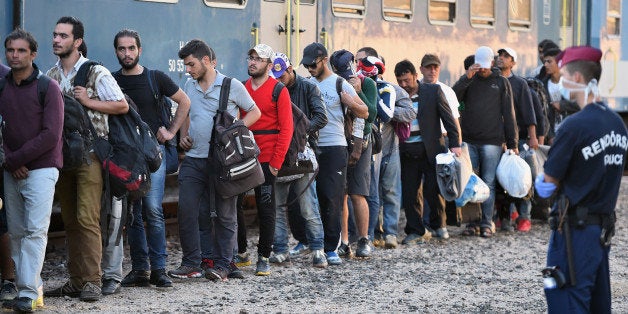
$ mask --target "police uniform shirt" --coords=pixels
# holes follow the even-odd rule
[[[628,143],[626,127],[620,117],[603,103],[599,102],[587,105],[583,110],[569,117],[563,124],[557,133],[554,143],[550,150],[544,167],[545,173],[559,180],[563,192],[569,200],[571,206],[578,205],[588,207],[590,214],[609,214],[613,212],[617,201],[626,155]]]

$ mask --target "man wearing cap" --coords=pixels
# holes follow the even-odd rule
[[[407,235],[402,244],[408,245],[428,242],[433,235],[426,227],[423,221],[423,208],[417,200],[417,193],[424,179],[422,190],[431,210],[430,221],[436,221],[439,229],[444,228],[446,224],[445,201],[439,193],[436,174],[436,155],[449,151],[459,156],[461,152],[460,131],[446,98],[439,85],[419,82],[416,67],[408,60],[403,60],[395,65],[395,75],[400,86],[406,90],[411,97],[417,118],[411,122],[411,134],[405,142],[399,145],[401,165],[402,201],[406,216],[406,225],[404,230]],[[441,128],[441,120],[444,125],[449,139],[448,146],[445,146],[445,142]]]
[[[397,85],[382,80],[378,77],[384,72],[385,68],[375,49],[371,47],[363,47],[356,52],[356,59],[363,60],[362,65],[371,64],[377,69],[377,74],[371,77],[376,80],[381,100],[378,104],[378,114],[382,113],[392,121],[383,123],[380,118],[379,126],[382,139],[382,153],[374,155],[371,167],[371,180],[370,195],[366,198],[369,205],[369,236],[375,243],[388,248],[396,248],[398,244],[397,240],[399,215],[401,206],[401,181],[400,177],[401,169],[399,158],[399,141],[395,133],[393,122],[408,123],[416,118],[416,113],[412,108],[412,103],[407,92]],[[382,211],[382,218],[379,222],[380,207]],[[372,58],[373,62],[368,62],[368,57]],[[371,71],[359,71],[363,74]]]
[[[366,198],[369,194],[371,175],[370,169],[372,152],[372,143],[370,139],[372,130],[372,123],[377,115],[378,94],[376,85],[373,79],[355,72],[354,55],[348,51],[343,49],[334,52],[330,58],[330,63],[335,73],[349,82],[354,88],[360,98],[368,107],[368,118],[363,120],[363,126],[359,126],[355,120],[353,126],[362,128],[363,145],[354,142],[347,172],[347,192],[344,203],[341,223],[342,229],[341,239],[342,243],[338,250],[339,256],[351,257],[352,253],[349,245],[349,211],[347,199],[349,195],[353,209],[353,216],[359,238],[355,256],[364,258],[370,257],[372,249],[371,242],[368,236],[369,216],[369,210]],[[354,163],[350,162],[357,152],[361,153]]]
[[[543,134],[544,127],[543,122],[543,118],[536,113],[542,114],[542,109],[538,100],[534,102],[530,90],[526,81],[512,72],[512,69],[515,65],[517,61],[517,55],[513,48],[506,48],[498,49],[497,65],[502,72],[502,76],[506,77],[511,85],[516,120],[519,128],[519,150],[526,150],[523,144],[527,144],[530,149],[537,149],[539,145],[537,137],[537,123],[539,127],[539,134]],[[519,213],[516,223],[516,230],[523,232],[528,232],[531,227],[530,213],[531,207],[531,203],[529,199],[517,199],[512,203],[518,208],[514,209],[508,209],[506,213],[502,213],[501,229],[505,231],[512,231],[510,216],[510,211],[518,209]]]
[[[465,107],[461,114],[462,139],[468,144],[470,157],[474,170],[479,173],[482,180],[489,186],[490,194],[487,200],[482,203],[482,215],[480,223],[480,236],[487,238],[492,237],[494,231],[493,216],[495,197],[495,190],[496,170],[502,154],[505,141],[507,148],[518,154],[517,144],[518,140],[517,127],[514,111],[511,86],[508,80],[501,76],[498,69],[492,70],[494,57],[493,50],[485,46],[477,48],[475,55],[475,64],[471,65],[464,75],[454,84],[453,89],[459,101],[464,102]],[[475,225],[469,225],[462,235],[475,235]]]
[[[283,205],[301,193],[297,201],[293,202],[293,205],[287,206],[289,211],[294,211],[294,215],[303,223],[296,227],[300,230],[295,233],[305,233],[303,242],[308,244],[309,248],[313,253],[312,262],[314,267],[324,268],[328,265],[324,254],[323,247],[324,236],[322,223],[316,199],[315,183],[308,184],[314,174],[305,174],[300,178],[292,181],[276,183],[275,202],[277,204],[274,243],[273,247],[274,255],[270,258],[271,262],[281,263],[290,259],[288,247],[289,234],[286,214],[287,208]],[[276,53],[272,70],[273,75],[286,86],[289,92],[291,101],[307,116],[310,122],[308,131],[308,144],[315,149],[317,145],[318,131],[327,124],[327,117],[319,89],[314,83],[296,74],[287,56],[282,53]],[[287,197],[292,190],[294,197]]]
[[[459,104],[455,93],[450,87],[439,80],[441,61],[437,55],[428,53],[423,56],[421,60],[420,71],[423,77],[420,81],[422,83],[438,84],[443,92],[446,98],[458,129],[460,129],[459,120],[460,116],[458,108]],[[439,222],[438,220],[429,222],[435,232],[434,236],[441,239],[448,239],[449,235],[446,227],[446,223]],[[419,189],[419,197],[418,201],[424,205],[424,214],[430,217],[430,211],[429,204],[422,201],[422,191]],[[456,207],[454,201],[446,202],[447,210],[455,211]],[[441,120],[441,128],[446,142],[448,139],[446,129],[445,129]]]
[[[545,173],[536,177],[535,188],[540,197],[547,198],[555,194],[558,200],[551,211],[550,226],[552,230],[548,246],[546,275],[544,281],[549,313],[611,313],[611,294],[608,257],[612,237],[614,233],[615,209],[628,149],[628,132],[621,118],[600,99],[597,83],[601,75],[601,60],[602,53],[599,49],[587,46],[566,48],[558,60],[562,77],[561,92],[580,106],[581,110],[564,121],[549,152],[544,168]],[[551,275],[561,271],[566,282],[563,286]],[[559,270],[551,270],[552,265]]]
[[[258,248],[258,260],[256,266],[256,275],[261,276],[270,275],[270,269],[269,258],[271,254],[274,239],[276,206],[275,201],[275,179],[282,165],[293,134],[293,122],[292,109],[288,90],[284,87],[275,103],[272,98],[273,90],[278,81],[269,75],[275,57],[272,48],[265,44],[259,44],[248,51],[248,73],[250,77],[244,84],[248,92],[260,109],[262,115],[250,128],[260,149],[260,154],[258,158],[264,172],[265,182],[261,185],[255,188],[257,213],[260,225]],[[246,112],[241,111],[241,116],[246,117]]]
[[[332,265],[340,265],[342,261],[336,251],[340,238],[341,228],[340,224],[346,181],[346,172],[348,159],[347,142],[344,133],[344,115],[341,103],[358,118],[364,119],[368,117],[368,108],[360,98],[352,86],[345,80],[341,78],[342,89],[339,94],[336,88],[338,76],[331,71],[327,63],[328,55],[326,48],[321,43],[312,43],[304,48],[303,55],[301,62],[308,70],[311,75],[310,81],[316,84],[320,89],[327,113],[328,121],[327,125],[319,130],[319,146],[317,150],[317,158],[319,162],[319,173],[317,177],[317,193],[319,200],[321,216],[324,230],[324,248],[328,263]]]

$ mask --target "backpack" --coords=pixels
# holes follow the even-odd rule
[[[546,136],[549,130],[549,124],[550,126],[548,115],[548,107],[550,102],[550,98],[548,94],[542,81],[536,78],[532,77],[526,77],[525,79],[531,91],[535,93],[539,100],[543,111],[542,115],[546,126],[546,130],[545,134],[536,134],[539,136]]]
[[[172,125],[174,118],[172,111],[173,104],[169,98],[162,94],[157,86],[157,82],[155,78],[155,70],[148,70],[149,84],[157,106],[158,114],[161,118],[164,126],[167,130]],[[164,143],[165,148],[166,168],[166,173],[171,174],[178,171],[179,161],[179,157],[177,148],[178,138],[178,132],[172,139]]]
[[[208,157],[210,164],[216,171],[210,171],[210,182],[222,198],[229,198],[245,192],[263,183],[265,179],[263,171],[257,157],[261,151],[255,141],[253,134],[244,124],[241,120],[237,120],[227,112],[228,97],[232,78],[225,77],[222,84],[219,101],[219,107],[214,118],[214,124]]]
[[[308,143],[308,136],[307,131],[309,127],[310,123],[307,117],[298,106],[291,102],[293,119],[293,134],[281,168],[278,173],[277,177],[283,177],[292,175],[309,173],[314,172],[313,163],[308,159],[299,159],[299,154],[304,152]],[[273,88],[272,97],[272,102],[277,103],[280,94],[284,87],[284,84],[278,81]],[[271,130],[275,133],[278,133],[278,130]],[[254,131],[253,134],[259,134],[258,131]]]

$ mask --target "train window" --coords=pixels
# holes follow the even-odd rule
[[[332,11],[335,16],[343,17],[356,18],[364,18],[366,11],[366,0],[332,0]]]
[[[313,5],[315,2],[315,0],[303,0],[297,1],[299,0],[294,0],[292,1],[296,4],[298,2],[302,5]],[[276,2],[285,3],[285,0],[265,0],[263,1],[270,2]]]
[[[210,7],[232,8],[244,8],[246,4],[247,0],[203,0],[205,4],[206,5]]]
[[[607,17],[607,21],[606,26],[607,30],[607,34],[611,36],[620,36],[620,31],[621,9],[621,0],[608,0]]]
[[[531,0],[509,0],[508,20],[508,24],[511,29],[516,30],[520,30],[529,31],[532,25],[531,20],[531,4],[532,6]]]
[[[170,3],[176,3],[179,1],[177,0],[136,0],[139,1],[155,2]]]
[[[385,20],[394,21],[398,21],[407,22],[411,21],[413,14],[413,0],[383,0],[382,5],[383,15]]]
[[[473,27],[488,28],[494,28],[495,24],[495,0],[470,0],[470,22]]]
[[[429,0],[428,19],[431,24],[452,25],[455,23],[456,13],[456,0]]]

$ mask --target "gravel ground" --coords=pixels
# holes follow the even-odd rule
[[[509,234],[499,232],[490,240],[477,237],[468,238],[460,236],[461,228],[449,228],[452,238],[447,241],[432,241],[424,245],[402,246],[393,250],[377,249],[370,260],[345,260],[341,266],[318,269],[311,267],[311,255],[293,260],[292,267],[273,267],[270,277],[254,277],[254,266],[244,267],[246,278],[242,280],[232,279],[223,283],[215,283],[203,279],[175,280],[174,288],[167,290],[152,288],[126,288],[120,293],[93,303],[81,302],[77,299],[47,298],[44,312],[132,312],[230,312],[250,313],[269,312],[405,312],[442,313],[538,313],[547,312],[540,270],[544,267],[549,233],[548,225],[534,220],[531,232],[526,234],[517,233]],[[628,177],[623,177],[618,210],[617,233],[611,253],[611,281],[613,297],[613,312],[628,313]],[[62,251],[58,250],[48,254],[43,273],[46,289],[62,284],[67,276]],[[168,269],[177,267],[181,256],[177,237],[169,239]],[[124,264],[124,273],[129,272],[130,262],[127,252]],[[254,237],[250,237],[249,252],[255,252]]]

